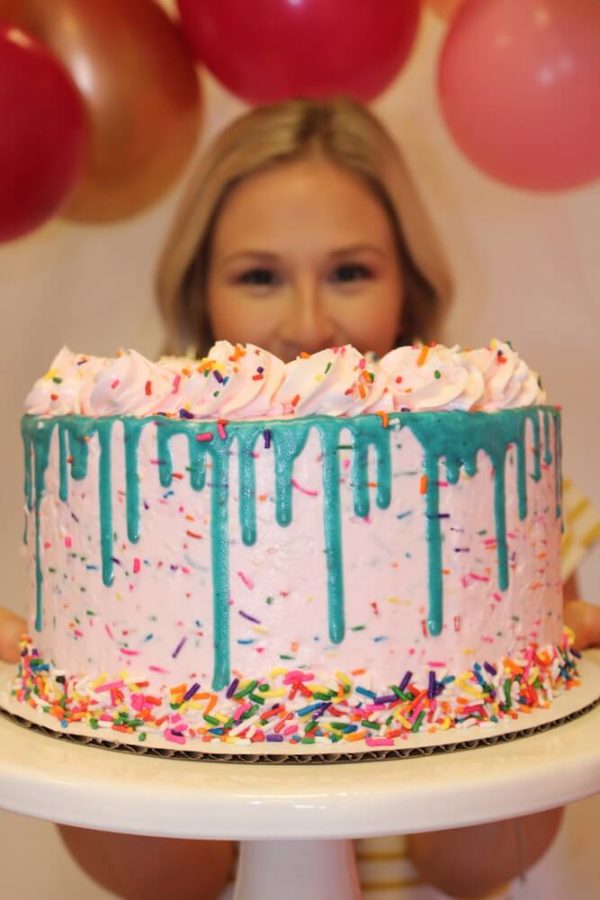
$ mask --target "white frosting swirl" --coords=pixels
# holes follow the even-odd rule
[[[173,377],[165,368],[151,362],[134,350],[128,350],[102,367],[96,374],[93,387],[88,396],[82,399],[82,412],[87,415],[98,416],[133,414],[141,417],[163,411],[164,407],[169,404],[172,389]]]
[[[54,359],[45,375],[36,381],[25,401],[25,408],[27,413],[41,416],[79,414],[82,412],[82,399],[91,385],[93,385],[96,373],[105,365],[104,358],[74,354],[64,345]]]
[[[484,383],[484,392],[474,408],[485,411],[495,411],[507,408],[524,407],[546,403],[546,396],[537,373],[530,369],[508,343],[493,339],[488,347],[463,352],[462,357],[478,368],[482,375]]]
[[[318,413],[331,416],[346,416],[359,414],[374,405],[382,394],[385,386],[381,378],[377,378],[373,365],[368,365],[366,358],[350,345],[321,351],[312,355],[302,355],[285,366],[285,377],[277,395],[272,414],[302,416]]]
[[[508,344],[493,340],[487,348],[465,351],[440,345],[398,347],[379,360],[348,345],[301,356],[286,365],[273,354],[251,344],[240,345],[219,340],[205,358],[165,357],[155,364],[131,349],[113,359],[76,355],[64,346],[52,363],[49,371],[34,385],[25,402],[27,413],[43,416],[77,414],[97,416],[120,415],[145,416],[163,414],[172,417],[233,420],[320,415],[349,417],[365,413],[432,410],[497,410],[544,403],[547,399],[537,376]]]
[[[483,377],[478,368],[469,360],[461,356],[458,347],[448,348],[441,345],[428,346],[408,346],[395,349],[381,359],[380,366],[387,379],[388,392],[392,396],[395,410],[421,411],[426,410],[472,410],[482,396],[484,388]]]

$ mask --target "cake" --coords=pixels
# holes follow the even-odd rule
[[[26,545],[32,586],[28,622],[12,697],[24,709],[34,709],[57,731],[82,726],[112,741],[144,742],[154,735],[175,749],[252,747],[258,753],[304,744],[340,751],[398,746],[412,734],[473,726],[481,730],[550,704],[558,691],[577,682],[573,656],[563,630],[559,558],[561,527],[560,413],[546,402],[538,377],[506,342],[468,351],[436,345],[400,347],[378,361],[347,346],[300,357],[288,365],[260,348],[220,341],[203,360],[164,358],[155,364],[132,350],[107,360],[62,351],[28,396],[22,426],[25,453]]]

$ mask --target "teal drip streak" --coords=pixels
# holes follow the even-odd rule
[[[212,686],[214,690],[220,690],[226,687],[230,680],[230,647],[229,602],[230,598],[229,579],[229,525],[228,518],[229,496],[229,441],[220,440],[209,449],[213,464],[213,485],[211,493],[211,541],[213,588],[213,617],[215,660]]]
[[[550,448],[550,414],[547,409],[543,411],[544,446],[544,463],[549,466],[552,462],[552,454]]]
[[[353,505],[355,514],[362,518],[367,518],[370,511],[370,501],[368,483],[368,463],[369,441],[365,439],[364,435],[356,433],[356,429],[353,429],[354,445],[354,450],[352,464]]]
[[[494,467],[494,507],[497,550],[498,580],[499,589],[503,591],[507,589],[509,583],[508,560],[508,550],[506,528],[506,510],[505,469],[507,445],[503,451],[494,454],[492,460]]]
[[[206,453],[203,444],[196,440],[196,433],[188,435],[188,441],[190,465],[190,482],[193,489],[197,491],[201,491],[205,488],[206,482]]]
[[[341,643],[344,637],[345,629],[343,572],[341,526],[340,477],[338,449],[340,426],[336,421],[320,420],[317,426],[321,439],[322,450],[324,537],[327,571],[328,593],[328,617],[329,637],[332,643],[337,644]]]
[[[172,424],[168,419],[163,422],[157,423],[157,448],[159,475],[159,480],[162,487],[167,488],[171,486],[173,468],[171,451],[169,445],[171,436],[175,433],[182,433],[181,426],[177,423]]]
[[[140,533],[140,503],[138,461],[140,436],[145,423],[141,420],[128,417],[123,419],[125,463],[127,535],[130,542],[135,544],[139,541]]]
[[[517,471],[517,488],[519,517],[521,521],[525,519],[527,515],[528,506],[527,499],[527,483],[526,460],[526,425],[527,421],[525,418],[522,423],[520,438],[517,442],[516,447]]]
[[[257,440],[262,431],[260,425],[256,427],[239,431],[238,436],[239,470],[239,517],[242,540],[245,546],[251,546],[255,544],[257,536],[256,517],[256,481],[255,460],[253,454]]]
[[[562,517],[562,493],[563,489],[562,480],[562,443],[561,424],[560,417],[557,411],[553,410],[551,413],[553,421],[554,437],[555,478],[556,512],[557,517]]]
[[[111,586],[114,578],[112,508],[111,441],[113,419],[109,418],[97,419],[96,428],[98,436],[100,449],[99,466],[99,498],[101,541],[102,571],[102,578],[104,585]]]
[[[536,408],[533,411],[527,410],[527,416],[531,422],[533,427],[533,442],[534,468],[532,476],[534,481],[538,482],[541,478],[541,450],[539,416]]]
[[[89,453],[88,448],[88,443],[95,430],[94,420],[87,418],[79,418],[65,417],[64,420],[67,428],[69,440],[69,451],[71,459],[71,477],[75,480],[82,480],[87,476],[88,460]]]
[[[58,423],[59,447],[59,497],[62,502],[66,502],[68,498],[68,472],[67,449],[67,428],[64,420]]]
[[[443,595],[442,572],[442,544],[441,521],[439,517],[439,458],[432,454],[426,453],[424,471],[427,478],[426,505],[426,513],[427,519],[426,534],[428,546],[428,563],[429,605],[427,621],[427,627],[430,634],[435,636],[441,633],[443,625]]]
[[[33,437],[34,447],[34,489],[35,493],[34,506],[35,536],[35,566],[36,588],[36,605],[35,628],[39,633],[42,629],[43,621],[43,613],[42,594],[43,578],[41,562],[40,508],[45,491],[45,475],[48,464],[51,439],[55,424],[53,420],[38,420],[38,426],[34,431]]]
[[[309,434],[311,424],[322,420],[302,420],[291,422],[271,422],[272,445],[274,449],[275,465],[275,496],[276,520],[280,526],[288,526],[292,519],[292,490],[293,464],[304,448]]]
[[[24,491],[27,511],[32,511],[34,502],[33,495],[32,472],[32,456],[34,447],[32,437],[29,432],[29,417],[23,417],[21,423],[21,432],[24,448]]]

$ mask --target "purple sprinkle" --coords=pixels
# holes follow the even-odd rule
[[[395,694],[387,695],[377,697],[373,702],[378,705],[383,705],[394,702],[398,699]]]
[[[184,636],[180,641],[176,648],[175,649],[172,654],[172,658],[176,658],[180,652],[187,640],[187,636]]]
[[[404,676],[399,686],[400,691],[404,691],[408,685],[412,677],[412,671],[407,671]]]
[[[271,445],[271,432],[269,429],[265,429],[263,433],[264,439],[264,445],[265,449],[269,449]]]
[[[497,674],[497,670],[493,665],[486,661],[483,665],[485,669],[490,675],[494,676]]]
[[[239,614],[246,619],[256,624],[260,625],[262,623],[258,619],[248,614],[241,610],[238,610]]]
[[[400,411],[404,413],[408,413],[411,411],[410,408],[406,407],[402,407]]]
[[[320,705],[313,713],[311,717],[313,720],[323,715],[332,704],[328,701],[320,704]]]
[[[430,519],[439,519],[450,518],[450,514],[448,513],[440,513],[432,514],[426,513],[426,517]]]
[[[71,512],[71,516],[74,521],[75,521],[78,525],[80,521],[79,519],[75,514],[74,512]]]
[[[215,378],[219,384],[223,384],[224,380],[223,376],[221,374],[217,369],[213,370],[213,374]]]
[[[231,699],[236,691],[239,683],[239,679],[235,677],[229,686],[226,693],[226,698]]]
[[[470,552],[470,548],[462,547],[456,547],[455,549],[454,547],[454,552]]]
[[[445,686],[444,682],[440,681],[436,683],[435,693],[434,696],[439,696],[444,691],[445,687]]]
[[[121,560],[113,556],[112,558],[111,556],[111,561],[115,564],[120,566],[122,565]]]
[[[179,414],[180,418],[187,419],[193,419],[194,415],[190,412],[187,410],[183,408],[179,409]]]
[[[283,735],[274,733],[266,735],[266,740],[269,742],[280,742],[284,740]]]
[[[257,373],[262,374],[264,371],[264,367],[260,366],[256,369]]]
[[[428,698],[433,699],[436,693],[436,679],[434,671],[429,671],[428,676]]]
[[[200,687],[199,683],[195,682],[186,692],[183,698],[183,702],[189,701],[196,694]]]

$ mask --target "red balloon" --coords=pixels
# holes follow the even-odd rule
[[[442,50],[439,69],[439,93],[445,118],[456,143],[474,163],[494,178],[520,188],[549,191],[567,189],[587,183],[600,175],[600,4],[595,0],[466,0],[451,25]]]
[[[177,0],[184,32],[197,57],[229,90],[250,103],[276,102],[295,96],[323,98],[343,94],[365,101],[372,99],[390,83],[409,55],[417,31],[420,14],[420,0],[279,0]]]
[[[87,125],[82,103],[78,93],[62,66],[36,40],[16,27],[0,24],[0,241],[10,240],[31,231],[55,214],[65,202],[83,168],[87,137]]]

